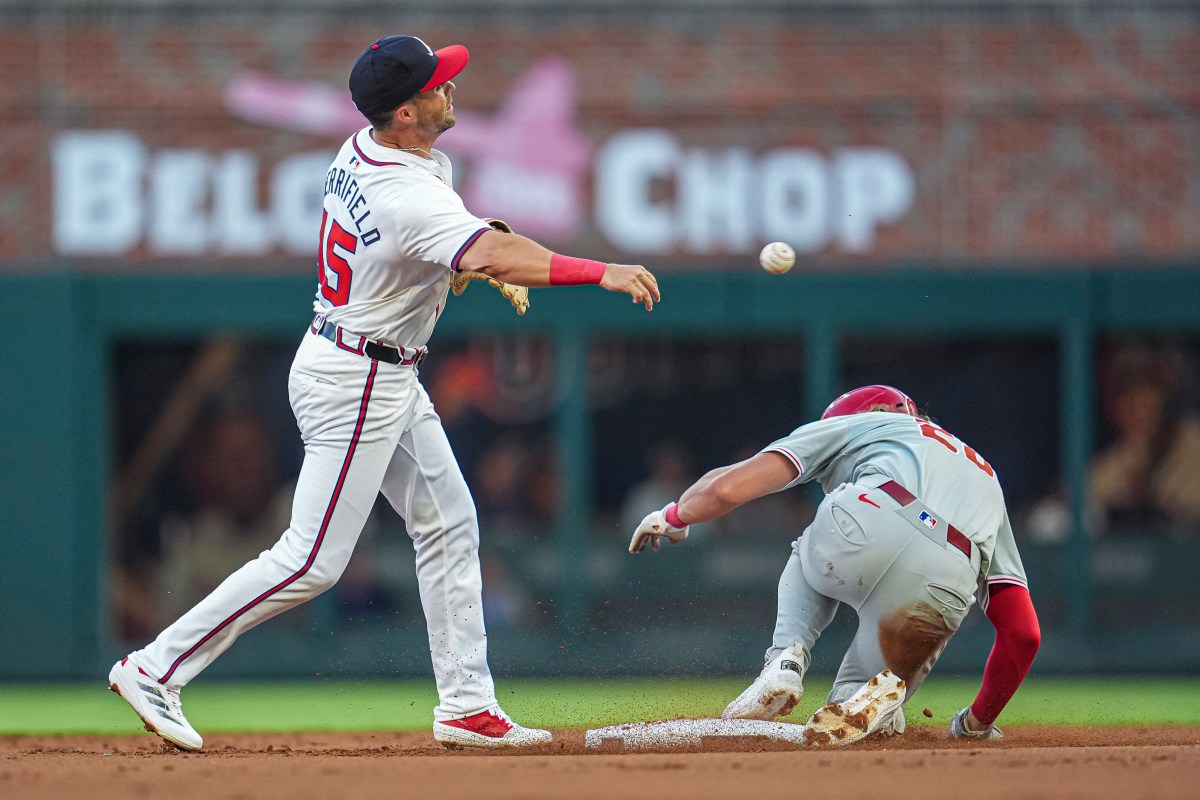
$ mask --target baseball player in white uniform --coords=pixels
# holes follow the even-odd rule
[[[647,516],[634,532],[629,551],[638,553],[649,543],[656,551],[661,537],[675,543],[687,538],[689,524],[712,520],[755,498],[812,480],[819,480],[826,494],[810,526],[795,543],[779,584],[777,623],[760,676],[726,708],[723,717],[768,720],[790,713],[803,696],[803,677],[810,664],[811,648],[843,602],[858,613],[858,630],[842,662],[826,705],[807,722],[805,738],[816,744],[848,744],[875,733],[903,733],[903,703],[915,693],[976,598],[996,628],[996,639],[976,701],[953,716],[949,731],[951,738],[998,738],[1002,735],[993,723],[1025,677],[1040,642],[1040,630],[995,471],[976,451],[925,417],[907,395],[892,387],[875,385],[853,390],[835,400],[818,421],[802,426],[746,461],[711,471],[683,493],[679,501]]]
[[[434,738],[448,746],[504,747],[547,743],[552,734],[514,724],[498,705],[487,660],[478,553],[479,534],[475,507],[438,417],[416,373],[437,320],[445,308],[452,275],[472,272],[525,288],[589,283],[626,294],[649,310],[660,297],[655,277],[642,266],[610,264],[555,254],[523,236],[499,231],[466,210],[453,188],[450,163],[432,144],[454,124],[452,79],[468,64],[468,50],[456,44],[436,52],[413,36],[390,36],[373,43],[356,60],[348,83],[355,104],[371,124],[347,139],[327,172],[319,242],[319,280],[314,317],[299,346],[289,377],[290,399],[305,446],[290,526],[276,545],[234,573],[149,645],[113,665],[109,687],[128,701],[148,728],[182,749],[200,750],[203,740],[182,714],[178,692],[248,629],[331,588],[342,573],[379,492],[405,521],[416,551],[416,567],[440,703],[434,710]]]

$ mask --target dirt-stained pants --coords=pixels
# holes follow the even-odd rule
[[[801,644],[807,656],[842,602],[854,608],[859,618],[858,630],[841,664],[829,700],[843,701],[886,666],[905,680],[911,698],[962,621],[974,598],[980,564],[978,547],[972,547],[972,557],[946,542],[945,528],[924,531],[887,493],[869,486],[844,484],[825,497],[807,531],[792,545],[792,553],[780,579],[777,621],[768,660],[794,644]]]

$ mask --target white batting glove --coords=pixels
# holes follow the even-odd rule
[[[629,553],[634,554],[643,551],[648,543],[653,551],[658,551],[660,547],[660,539],[665,537],[673,544],[683,541],[688,537],[689,526],[677,527],[673,526],[666,521],[665,512],[673,503],[665,508],[648,514],[638,526],[634,533],[629,546]]]

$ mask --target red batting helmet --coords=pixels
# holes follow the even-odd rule
[[[852,390],[835,399],[825,410],[821,416],[822,420],[832,417],[851,415],[872,410],[883,410],[917,416],[919,412],[914,401],[902,391],[888,385],[871,385]]]

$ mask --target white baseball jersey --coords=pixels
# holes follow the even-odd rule
[[[313,310],[346,330],[394,347],[424,347],[446,302],[451,271],[457,271],[459,259],[489,226],[481,219],[469,213],[453,189],[451,163],[440,151],[432,150],[433,159],[376,144],[367,127],[347,139],[326,174],[319,254],[320,283]]]
[[[868,412],[816,421],[799,428],[763,449],[785,455],[800,472],[787,488],[812,480],[819,480],[827,494],[845,483],[876,487],[890,479],[896,481],[969,538],[982,552],[978,601],[986,609],[989,583],[1009,583],[1028,586],[1007,514],[1003,494],[993,468],[972,449],[944,429],[924,419],[888,412]]]

